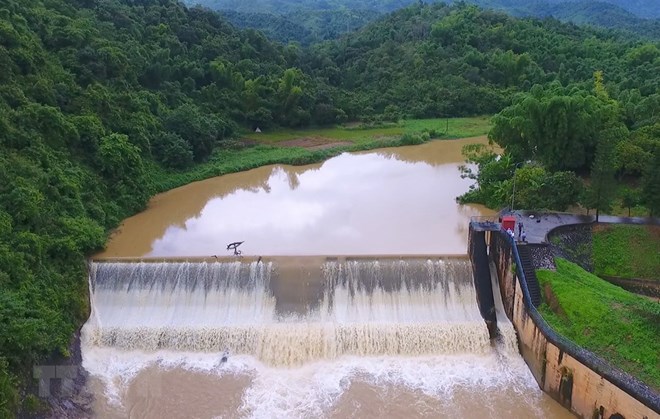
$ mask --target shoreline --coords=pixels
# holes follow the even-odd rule
[[[267,144],[263,143],[235,149],[228,149],[216,150],[208,160],[184,171],[178,172],[169,172],[157,167],[151,173],[151,180],[154,186],[150,199],[159,194],[191,183],[225,175],[242,172],[270,165],[282,165],[301,166],[320,163],[346,152],[350,153],[389,148],[420,145],[435,141],[449,141],[475,139],[488,137],[485,133],[480,135],[465,137],[438,137],[412,144],[405,141],[403,137],[392,137],[378,138],[346,143],[333,147],[320,149],[313,147],[282,147],[275,144]]]
[[[325,149],[260,145],[248,147],[238,150],[218,150],[208,162],[200,164],[186,172],[164,174],[161,178],[156,171],[152,172],[152,179],[160,177],[161,181],[157,183],[150,200],[159,194],[195,182],[219,176],[251,170],[256,168],[276,164],[298,166],[319,163],[346,152],[358,152],[412,145],[403,142],[401,138],[382,138],[374,140],[349,144]],[[88,374],[82,367],[81,338],[79,328],[69,346],[70,357],[61,361],[58,365],[77,367],[72,377],[71,387],[67,395],[62,394],[44,399],[50,407],[50,411],[38,416],[44,418],[81,418],[93,416],[94,396],[86,390]],[[421,143],[424,144],[433,141],[448,141],[461,140],[465,138],[438,138]],[[121,226],[120,224],[108,233],[106,244]],[[239,159],[246,154],[251,158],[244,160]],[[466,138],[483,138],[483,135]],[[238,163],[232,158],[239,156]],[[89,288],[86,297],[89,301]],[[89,314],[81,325],[88,320]],[[95,253],[87,257],[93,258]]]
[[[82,367],[81,326],[75,333],[68,348],[71,355],[67,358],[62,359],[52,363],[58,372],[63,368],[68,379],[59,378],[59,382],[53,387],[53,382],[46,384],[47,388],[60,387],[45,399],[49,407],[48,411],[35,417],[43,419],[77,419],[94,417],[93,410],[94,400],[94,395],[87,390],[87,384],[89,377],[89,373]]]

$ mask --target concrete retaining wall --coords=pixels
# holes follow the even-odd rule
[[[496,267],[505,311],[517,331],[521,354],[541,388],[568,409],[583,418],[660,418],[660,395],[635,378],[612,366],[592,353],[581,348],[554,332],[542,318],[536,309],[532,306],[522,270],[516,268],[521,265],[517,251],[510,237],[503,233],[491,234],[491,255]]]
[[[476,231],[470,226],[468,253],[472,263],[473,279],[477,297],[477,301],[481,314],[485,321],[491,338],[495,337],[497,333],[497,322],[494,303],[493,290],[491,280],[490,265],[487,250],[486,235],[486,231]]]

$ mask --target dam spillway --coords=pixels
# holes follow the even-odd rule
[[[278,260],[205,262],[93,262],[90,267],[92,312],[83,334],[86,343],[93,346],[146,351],[169,350],[218,353],[226,350],[233,354],[250,355],[268,365],[282,367],[300,365],[307,362],[333,359],[346,355],[369,356],[389,355],[404,356],[486,352],[490,347],[488,331],[477,307],[469,260],[462,258],[437,258],[325,258],[282,258]]]
[[[94,396],[94,417],[111,418],[357,418],[415,418],[428,417],[491,418],[572,417],[541,391],[519,353],[512,324],[497,321],[504,341],[488,341],[486,327],[479,313],[466,259],[437,255],[466,254],[470,216],[491,214],[484,207],[459,205],[454,198],[467,190],[470,180],[460,178],[461,150],[465,144],[487,143],[485,138],[429,142],[423,145],[356,154],[344,154],[317,165],[300,167],[272,166],[196,182],[154,197],[147,210],[124,221],[96,262],[90,264],[91,315],[81,334],[83,368],[89,373],[88,389]],[[242,260],[196,257],[224,253],[226,244],[236,239],[245,241]],[[227,348],[230,354],[226,362],[220,357]],[[269,255],[256,265],[258,255]]]

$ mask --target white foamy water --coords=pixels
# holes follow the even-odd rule
[[[310,266],[269,261],[258,263],[96,263],[91,266],[92,314],[83,329],[83,365],[102,389],[96,412],[99,417],[239,417],[278,418],[455,416],[466,417],[547,417],[561,411],[543,395],[517,352],[512,325],[502,324],[503,342],[493,347],[478,309],[469,260],[436,258],[432,259],[331,260]],[[220,362],[224,349],[231,353],[227,362]]]
[[[420,355],[458,353],[483,353],[490,347],[488,332],[475,303],[476,297],[471,281],[468,260],[439,260],[413,261],[365,261],[326,262],[319,271],[321,276],[309,279],[308,286],[317,290],[304,298],[285,291],[277,291],[278,273],[271,263],[99,263],[92,265],[92,314],[84,329],[83,337],[88,345],[133,350],[154,351],[164,349],[185,351],[216,352],[226,349],[235,354],[250,355],[269,365],[288,366],[323,359],[333,359],[343,355],[377,356],[382,355]]]
[[[131,387],[130,383],[151,366],[166,371],[191,371],[197,374],[215,376],[220,380],[246,376],[250,382],[241,392],[241,406],[232,416],[264,418],[281,417],[331,417],[344,398],[351,396],[352,386],[356,383],[381,388],[391,387],[433,400],[436,408],[451,412],[462,404],[461,409],[468,409],[474,403],[491,403],[492,413],[485,417],[502,417],[500,408],[505,401],[518,409],[512,417],[548,417],[541,402],[545,397],[528,371],[521,358],[493,349],[489,353],[414,357],[345,357],[332,361],[315,362],[298,367],[285,369],[269,367],[248,356],[231,356],[228,362],[221,363],[218,355],[163,351],[148,353],[140,351],[120,351],[110,348],[95,348],[87,353],[85,366],[92,375],[99,378],[105,386],[109,404],[118,417],[132,408],[127,399],[140,400],[146,397],[147,390],[151,399],[163,398],[169,384],[164,380],[149,380],[149,389]],[[454,400],[465,397],[467,392],[480,400]],[[145,416],[158,417],[158,408]],[[215,416],[211,410],[206,417]]]

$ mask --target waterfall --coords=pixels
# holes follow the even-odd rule
[[[93,262],[90,267],[91,315],[82,332],[86,345],[145,351],[168,350],[202,352],[223,352],[250,355],[269,365],[285,367],[323,359],[334,359],[345,355],[374,356],[382,355],[401,356],[465,353],[485,353],[490,347],[487,328],[478,310],[469,260],[456,258],[352,258],[307,262],[293,261],[233,262]]]

